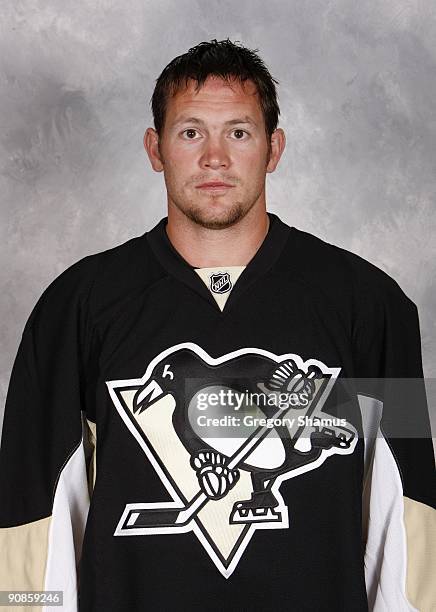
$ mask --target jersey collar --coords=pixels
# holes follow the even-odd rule
[[[293,228],[284,223],[276,214],[267,211],[270,221],[268,232],[262,243],[237,280],[227,300],[222,312],[218,305],[203,281],[195,271],[195,267],[188,263],[175,248],[167,235],[166,228],[168,217],[163,218],[149,231],[145,235],[149,245],[157,259],[167,272],[189,287],[204,299],[222,316],[232,309],[238,299],[252,283],[271,268],[279,256]]]

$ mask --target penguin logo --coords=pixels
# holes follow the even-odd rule
[[[114,536],[160,535],[193,532],[223,576],[228,579],[234,571],[257,529],[289,529],[288,508],[280,492],[281,482],[319,467],[333,454],[345,455],[353,453],[358,439],[357,430],[343,418],[340,424],[322,409],[341,370],[329,367],[317,359],[304,360],[297,354],[289,353],[278,355],[260,348],[242,348],[214,359],[196,343],[186,342],[165,349],[149,363],[142,378],[106,381],[110,396],[120,416],[132,435],[132,443],[139,443],[145,454],[144,460],[153,466],[172,502],[139,501],[126,504],[115,528]],[[220,427],[202,429],[199,421],[207,416]],[[237,434],[229,434],[229,425],[239,419]]]

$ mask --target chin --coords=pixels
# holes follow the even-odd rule
[[[233,225],[243,218],[248,211],[243,208],[239,203],[232,205],[228,208],[217,211],[212,210],[212,207],[203,206],[201,207],[191,207],[184,211],[187,216],[194,222],[199,225],[208,229],[224,229]]]

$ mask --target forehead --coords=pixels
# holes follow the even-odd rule
[[[169,123],[176,121],[181,114],[185,115],[189,111],[197,112],[208,111],[231,118],[234,113],[245,113],[260,122],[263,116],[256,87],[252,81],[247,80],[243,85],[238,80],[232,80],[230,84],[221,77],[209,76],[199,90],[195,90],[197,81],[189,79],[187,89],[183,88],[168,100],[166,116]]]

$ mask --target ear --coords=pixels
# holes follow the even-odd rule
[[[276,168],[280,159],[286,144],[286,139],[285,134],[282,128],[278,128],[271,134],[271,148],[270,157],[268,162],[266,171],[270,173],[274,171]]]
[[[143,143],[151,164],[154,171],[159,172],[163,171],[163,164],[159,147],[159,137],[155,129],[151,128],[147,128],[143,139]]]

